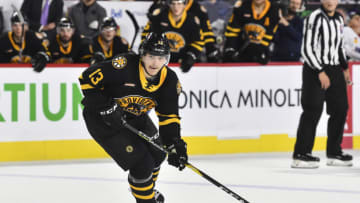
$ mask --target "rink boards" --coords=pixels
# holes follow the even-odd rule
[[[181,134],[187,139],[190,154],[205,154],[255,152],[292,151],[295,139],[296,130],[301,110],[300,102],[301,86],[301,64],[293,63],[272,63],[266,66],[258,66],[254,64],[202,64],[195,67],[187,74],[183,74],[176,65],[171,66],[177,73],[183,88],[179,101],[182,129]],[[35,73],[28,65],[1,65],[0,70],[0,161],[41,160],[86,158],[97,158],[107,156],[88,135],[81,113],[82,107],[80,103],[82,96],[77,78],[87,65],[69,65],[65,67],[51,64],[40,74]],[[343,144],[345,148],[360,149],[360,111],[359,107],[360,97],[360,65],[350,64],[354,85],[348,88],[350,109],[345,130],[346,134]],[[326,143],[326,128],[327,116],[324,112],[318,127],[315,150],[324,150]],[[151,116],[156,122],[156,117],[152,111]]]

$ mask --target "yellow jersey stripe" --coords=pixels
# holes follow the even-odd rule
[[[195,43],[202,46],[205,45],[205,42],[201,41],[197,41],[193,42]]]
[[[227,37],[238,37],[238,34],[236,33],[225,32],[224,36],[225,35]]]
[[[204,43],[214,42],[216,41],[212,38],[210,38],[208,39],[203,40],[206,42]]]
[[[196,43],[192,43],[189,45],[195,48],[200,51],[202,51],[203,48],[201,46],[194,44]]]
[[[214,36],[214,33],[212,32],[205,32],[204,31],[203,36]]]
[[[158,113],[160,112],[156,112],[157,117],[158,116],[167,117],[174,118],[178,118],[178,115],[174,114],[169,114],[169,115]]]
[[[172,123],[176,123],[180,124],[180,119],[176,118],[170,118],[172,119],[168,119],[164,121],[159,122],[159,126],[162,126],[167,125]]]
[[[265,46],[269,46],[269,42],[263,40],[259,43]]]
[[[273,38],[273,36],[271,35],[264,35],[263,37],[267,39],[272,40]]]
[[[82,90],[90,89],[94,89],[94,87],[88,84],[85,84],[81,85],[81,87]]]
[[[241,31],[241,29],[239,28],[235,28],[228,26],[227,25],[226,29],[233,32],[237,32],[237,33]]]

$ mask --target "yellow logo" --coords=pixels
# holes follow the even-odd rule
[[[115,69],[120,69],[124,68],[127,64],[127,59],[123,56],[117,56],[119,57],[115,57],[112,61],[112,64]]]
[[[180,51],[184,46],[185,48],[185,40],[183,36],[179,33],[170,31],[165,33],[166,36],[169,41],[170,47],[170,51],[173,52],[180,52]]]
[[[266,30],[263,26],[256,24],[248,24],[246,25],[245,26],[245,30],[249,37],[251,42],[256,43],[260,43],[260,42],[263,38],[266,32]]]
[[[131,145],[127,145],[129,146],[126,146],[126,152],[130,153],[133,152],[134,149],[133,148]]]
[[[152,109],[156,106],[156,102],[150,98],[137,95],[131,95],[126,97],[118,98],[116,99],[117,103],[126,111],[133,114],[138,116],[146,113]]]

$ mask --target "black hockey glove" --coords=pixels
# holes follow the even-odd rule
[[[181,139],[176,139],[171,145],[167,147],[167,150],[169,150],[168,159],[168,163],[173,166],[177,167],[180,171],[184,169],[186,164],[188,160],[187,150],[187,146],[185,142]]]
[[[217,49],[216,49],[211,52],[207,54],[207,62],[217,63],[220,62],[221,56],[221,54],[219,50]]]
[[[225,50],[224,57],[224,62],[237,62],[238,60],[239,54],[240,53],[236,51],[232,48],[229,48]]]
[[[92,65],[93,64],[98,63],[105,60],[106,59],[103,53],[101,52],[96,52],[90,60],[90,64]]]
[[[46,53],[42,52],[38,52],[38,53],[34,55],[35,56],[31,59],[31,63],[34,71],[39,72],[40,72],[45,68],[47,61],[48,63],[50,59],[49,57]]]
[[[182,71],[183,72],[185,73],[189,71],[196,61],[196,55],[191,52],[187,52],[184,56],[181,61],[181,65],[180,67]]]
[[[99,112],[102,117],[105,124],[112,128],[116,130],[123,128],[122,122],[125,118],[124,112],[123,111],[117,103],[115,102],[111,107],[106,109]]]
[[[257,54],[259,55],[254,56],[254,62],[257,62],[263,65],[266,65],[269,61],[270,59],[269,54],[267,50],[264,51],[264,52]]]

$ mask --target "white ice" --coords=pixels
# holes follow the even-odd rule
[[[212,177],[252,203],[360,203],[360,151],[349,151],[354,157],[354,167],[332,167],[326,166],[324,152],[315,152],[321,159],[321,165],[319,169],[290,169],[291,153],[259,153],[207,156],[190,156],[190,163],[202,170]],[[0,203],[136,203],[131,195],[127,181],[127,173],[122,171],[110,158],[102,160],[88,160],[12,163],[0,163]],[[164,162],[158,179],[156,188],[164,194],[166,203],[233,203],[240,202],[188,168],[181,172]]]

